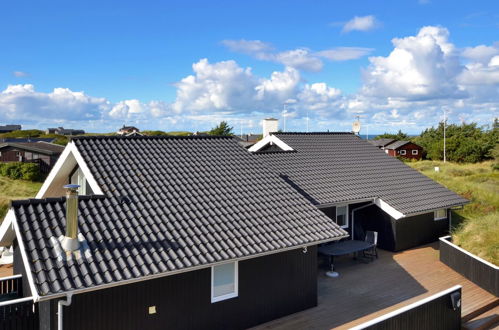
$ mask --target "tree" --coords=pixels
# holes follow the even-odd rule
[[[469,162],[473,163],[483,161],[483,160],[493,158],[492,151],[499,141],[499,130],[497,127],[497,120],[493,125],[492,129],[478,127],[476,123],[462,123],[461,125],[453,124],[446,126],[446,156],[449,161],[460,162]],[[426,158],[433,160],[439,160],[443,159],[443,139],[444,123],[440,122],[438,126],[429,128],[423,131],[420,136],[413,139],[413,142],[423,147],[426,153]]]
[[[400,129],[397,134],[390,133],[386,133],[379,135],[374,138],[374,140],[378,140],[384,138],[399,140],[407,140],[409,139],[409,135],[405,133],[403,133]]]
[[[233,135],[233,127],[229,126],[229,124],[225,121],[221,121],[220,124],[213,128],[207,133],[210,135],[225,136],[229,136]]]

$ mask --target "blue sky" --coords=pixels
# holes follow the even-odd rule
[[[305,130],[305,118],[309,118],[310,130],[348,130],[356,114],[374,132],[403,130],[413,133],[437,123],[444,109],[449,112],[450,121],[475,121],[485,125],[499,114],[499,6],[496,1],[455,2],[451,1],[416,1],[220,1],[216,2],[186,1],[177,2],[137,1],[103,2],[17,1],[4,4],[0,16],[0,28],[4,31],[0,51],[0,111],[0,123],[21,123],[26,127],[43,128],[57,124],[95,131],[112,131],[124,123],[136,125],[143,129],[186,130],[206,130],[220,120],[226,119],[239,130],[258,132],[260,119],[269,116],[287,119],[287,130]]]

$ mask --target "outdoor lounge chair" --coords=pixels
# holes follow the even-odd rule
[[[364,251],[364,256],[366,257],[370,257],[371,259],[378,258],[377,248],[377,244],[378,232],[374,231],[366,231],[365,241],[370,243],[373,244],[373,248]]]

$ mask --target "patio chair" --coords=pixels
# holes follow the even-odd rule
[[[366,231],[365,241],[374,245],[373,246],[372,248],[364,251],[364,256],[366,257],[370,257],[371,259],[378,258],[377,248],[377,244],[378,232],[374,231]]]

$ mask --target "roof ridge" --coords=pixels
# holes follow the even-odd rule
[[[271,133],[274,135],[356,135],[352,132],[346,132],[336,131],[334,132],[279,132]]]
[[[172,135],[150,136],[133,136],[111,135],[102,135],[100,136],[78,136],[70,138],[74,141],[77,140],[103,140],[110,139],[108,140],[129,139],[166,139],[164,140],[171,139],[187,139],[185,140],[194,139],[231,139],[235,136],[208,135],[192,135],[186,136]]]

